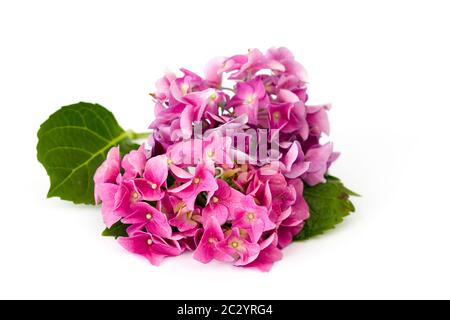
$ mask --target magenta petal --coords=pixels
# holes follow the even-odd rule
[[[192,137],[194,116],[193,107],[190,105],[186,106],[186,107],[181,114],[180,119],[180,126],[182,133],[183,138],[185,139],[189,139]]]
[[[237,208],[236,209],[235,219],[233,223],[234,227],[245,229],[249,234],[251,241],[255,243],[258,242],[261,236],[264,231],[268,231],[273,229],[277,226],[269,219],[267,209],[264,207],[256,205],[252,196],[247,196],[241,204],[241,207]]]
[[[219,204],[215,205],[211,203],[203,209],[202,213],[202,217],[204,221],[208,221],[211,217],[214,217],[218,221],[220,225],[222,225],[228,220],[229,212],[228,208],[222,204]]]
[[[105,225],[109,228],[121,219],[121,216],[114,211],[115,201],[115,196],[118,191],[119,187],[118,185],[108,183],[104,183],[96,186],[97,188],[98,196],[102,203],[102,214]]]
[[[163,239],[157,236],[152,236],[153,240],[153,244],[152,251],[163,256],[176,256],[180,255],[183,251],[178,242],[176,241]]]
[[[248,243],[247,242],[245,254],[243,252],[241,259],[240,259],[233,264],[236,266],[244,266],[256,260],[260,252],[260,248],[258,244]]]
[[[245,100],[250,96],[254,95],[254,90],[252,86],[246,83],[242,83],[240,81],[237,85],[236,95],[234,95],[238,98],[242,100]]]
[[[252,243],[241,237],[239,228],[233,228],[231,232],[227,238],[217,244],[218,249],[220,254],[216,256],[217,259],[223,261],[227,261],[231,259],[235,261],[234,265],[238,266],[242,266],[250,263],[254,261],[258,256],[261,247],[257,244]]]
[[[250,267],[257,268],[260,270],[264,272],[269,272],[273,266],[275,262],[279,261],[282,259],[283,255],[280,249],[277,248],[276,245],[271,245],[265,249],[260,252],[256,260],[244,266],[246,267]]]
[[[127,179],[133,179],[138,176],[142,176],[145,168],[146,162],[145,146],[143,144],[138,150],[134,150],[125,156],[123,160],[122,165],[125,171],[124,178]]]
[[[169,192],[175,194],[183,192],[192,186],[192,180],[189,181],[175,188],[170,189]],[[190,178],[193,179],[193,177]],[[189,192],[191,191],[186,191]]]
[[[310,166],[309,162],[305,161],[305,157],[300,144],[297,140],[292,145],[288,152],[283,159],[283,161],[286,167],[286,172],[284,172],[285,177],[292,179],[296,178],[302,175],[308,170]]]
[[[156,201],[160,200],[164,197],[165,193],[157,186],[155,189],[155,185],[147,180],[143,179],[137,179],[133,181],[136,187],[136,188],[142,196],[143,200],[150,201]]]
[[[285,89],[281,89],[278,93],[278,98],[283,102],[296,103],[300,101],[299,97],[294,93],[291,91]]]
[[[129,181],[123,180],[120,184],[117,193],[115,194],[115,198],[114,211],[121,216],[124,217],[128,216],[131,212],[131,206],[142,199],[141,195],[138,191],[133,181]]]
[[[194,204],[198,195],[202,192],[208,192],[207,203],[218,188],[217,182],[211,172],[207,170],[206,166],[199,165],[196,170],[195,176],[193,177],[191,181],[187,182],[181,186],[170,190],[170,192],[178,197],[183,200],[189,210],[194,210]]]
[[[170,168],[171,171],[175,178],[176,178],[184,182],[187,181],[191,180],[193,177],[194,176],[187,171],[177,166],[173,165],[171,165]]]
[[[280,248],[284,248],[288,246],[288,245],[292,243],[294,236],[298,235],[302,229],[304,224],[303,223],[299,225],[292,227],[288,227],[280,226],[278,230],[278,245]]]
[[[186,232],[197,229],[201,218],[199,210],[190,210],[187,206],[182,208],[181,208],[177,214],[174,218],[170,219],[169,223],[173,226],[177,228],[181,232]]]
[[[283,158],[283,162],[286,168],[286,171],[289,172],[291,171],[292,166],[297,159],[301,151],[301,147],[299,142],[297,141],[295,141],[290,148]]]
[[[131,224],[140,226],[140,228],[144,227],[149,233],[160,236],[164,238],[170,238],[172,234],[172,230],[169,224],[166,216],[160,211],[150,205],[146,203],[139,203],[133,206],[134,212],[127,217],[121,220],[124,224]]]
[[[118,242],[127,250],[132,253],[141,255],[145,255],[146,254],[148,250],[148,246],[147,242],[150,238],[150,235],[145,234],[143,233],[139,233],[133,237],[125,238],[127,237],[122,237],[118,238]]]
[[[129,238],[121,237],[117,240],[125,249],[132,253],[144,256],[146,258],[154,265],[159,265],[165,257],[171,256],[175,256],[180,255],[183,251],[178,242],[169,240],[165,240],[159,237],[151,235],[146,233],[141,232]]]
[[[147,162],[145,168],[144,178],[148,180],[152,184],[156,184],[159,188],[166,182],[168,175],[168,160],[165,155],[161,155],[150,159]]]
[[[108,153],[107,158],[103,164],[97,169],[94,176],[95,190],[95,200],[97,203],[100,201],[98,192],[97,185],[104,183],[114,183],[119,175],[120,173],[120,155],[119,148],[112,148]]]
[[[135,235],[144,231],[145,223],[140,223],[142,224],[133,224],[129,226],[126,230],[127,234],[129,237],[133,237]]]
[[[220,70],[224,64],[226,59],[226,58],[222,57],[218,57],[210,61],[205,68],[205,79],[210,83],[215,86],[219,86],[221,84],[222,80],[222,76],[223,72]]]
[[[308,171],[302,175],[303,180],[312,186],[325,182],[325,175],[327,171],[329,158],[332,156],[333,150],[331,143],[325,145],[312,148],[307,151],[305,158],[310,164]]]
[[[203,263],[207,263],[214,259],[217,251],[216,244],[224,239],[224,235],[219,223],[214,217],[212,217],[207,220],[202,238],[193,256],[197,260]]]
[[[322,132],[328,135],[330,134],[330,126],[327,111],[332,107],[329,105],[322,105],[324,106],[319,106],[307,107],[307,120],[310,127],[310,132],[312,135],[319,136]]]

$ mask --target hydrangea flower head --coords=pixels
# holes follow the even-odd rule
[[[157,266],[167,257],[177,256],[191,250],[195,259],[203,263],[215,260],[231,263],[236,266],[257,268],[268,272],[276,262],[282,259],[282,251],[302,229],[309,216],[308,206],[303,197],[304,185],[314,186],[323,182],[330,166],[338,157],[331,143],[322,143],[322,136],[330,133],[327,113],[331,105],[308,105],[307,76],[305,69],[287,48],[271,48],[265,53],[253,48],[244,54],[216,58],[207,64],[204,77],[183,68],[180,74],[168,73],[156,82],[156,92],[152,94],[155,105],[155,118],[149,127],[154,130],[147,143],[121,158],[118,148],[110,149],[106,160],[98,169],[94,177],[96,202],[101,202],[104,221],[108,228],[119,222],[127,226],[127,236],[119,237],[119,242],[126,250],[144,257]]]

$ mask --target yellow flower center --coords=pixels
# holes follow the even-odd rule
[[[247,213],[247,218],[249,221],[253,221],[255,218],[255,214],[251,212]]]
[[[137,201],[139,198],[139,194],[137,192],[133,192],[131,196],[133,201]]]
[[[148,220],[152,220],[153,216],[152,218],[152,214],[148,213],[146,216],[147,221]]]
[[[187,205],[183,202],[179,202],[174,208],[174,212],[178,212],[186,206]]]
[[[237,249],[239,246],[239,242],[237,241],[233,241],[232,243],[231,241],[231,246],[233,249]]]
[[[153,183],[150,183],[152,189],[155,190],[157,189],[157,184]]]
[[[182,84],[181,86],[181,90],[183,94],[184,95],[186,95],[187,94],[189,89],[189,85],[187,84]]]
[[[168,158],[167,163],[169,166],[173,164],[173,160],[169,159]]]
[[[215,243],[216,239],[212,237],[211,236],[208,240],[209,244],[211,244]]]
[[[207,156],[211,158],[214,156],[214,152],[211,150],[210,149],[207,153]]]
[[[188,220],[192,220],[193,215],[193,211],[188,211],[186,214],[186,219]],[[181,219],[183,218],[181,217],[180,217]]]
[[[148,238],[147,243],[150,247],[153,243],[154,242],[150,239],[149,240]]]
[[[215,203],[215,204],[219,202],[219,199],[218,198],[214,196],[212,199],[213,203]]]
[[[280,118],[280,112],[277,111],[273,113],[273,117],[277,122]]]
[[[195,183],[193,184],[199,184],[200,182],[200,178],[196,177],[193,182]]]
[[[213,102],[214,101],[217,99],[217,94],[215,93],[211,95],[210,98]]]
[[[249,104],[253,103],[254,99],[255,98],[251,95],[252,96],[248,96],[245,100],[245,103],[248,104]]]

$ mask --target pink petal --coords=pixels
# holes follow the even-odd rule
[[[119,186],[114,184],[105,183],[103,184],[96,185],[99,198],[102,202],[102,214],[105,225],[109,228],[113,225],[120,220],[121,216],[114,211],[115,201],[115,196],[118,191]]]
[[[197,260],[203,263],[207,263],[214,259],[217,251],[216,244],[224,239],[224,235],[219,223],[214,217],[207,220],[202,238],[193,256]]]
[[[208,63],[205,68],[205,79],[213,85],[218,86],[221,84],[222,80],[222,73],[224,72],[220,72],[220,70],[223,66],[226,59],[227,58],[221,57],[219,57],[214,59],[209,62]]]
[[[166,182],[168,175],[168,160],[165,155],[161,155],[150,159],[146,162],[144,177],[146,179],[151,183],[156,184],[159,188]]]
[[[202,214],[203,220],[206,221],[212,217],[214,217],[218,221],[220,225],[223,225],[228,219],[229,214],[229,210],[224,205],[220,204],[214,205],[210,203],[210,204],[203,209]]]
[[[122,165],[125,171],[124,178],[127,179],[133,179],[143,174],[145,167],[147,158],[145,152],[145,147],[143,144],[138,150],[134,150],[125,156],[123,160]]]
[[[158,201],[162,199],[164,197],[165,193],[158,186],[155,190],[153,183],[145,179],[137,179],[133,181],[138,191],[142,196],[143,200],[148,201]]]
[[[192,137],[193,131],[193,123],[194,117],[193,108],[190,104],[189,106],[188,104],[181,114],[180,119],[180,126],[182,133],[183,138],[185,139],[189,139]]]

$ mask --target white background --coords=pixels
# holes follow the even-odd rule
[[[0,221],[0,298],[224,298],[228,299],[397,298],[450,298],[450,273],[449,144],[450,26],[448,1],[241,1],[230,0],[222,1],[36,1],[0,1],[0,114],[1,146]],[[144,131],[152,120],[152,103],[148,93],[154,89],[154,83],[166,70],[186,67],[201,73],[205,62],[214,56],[244,53],[249,47],[264,50],[272,46],[288,46],[309,71],[311,102],[331,102],[332,139],[342,156],[331,172],[364,197],[355,201],[358,211],[335,230],[314,240],[290,246],[284,251],[285,257],[268,273],[241,269],[218,263],[202,265],[188,256],[166,260],[161,267],[153,267],[145,260],[127,253],[113,239],[100,237],[103,226],[98,208],[74,205],[55,199],[45,199],[49,184],[46,173],[36,159],[36,133],[41,123],[61,106],[80,101],[98,102],[112,110],[123,127]]]

